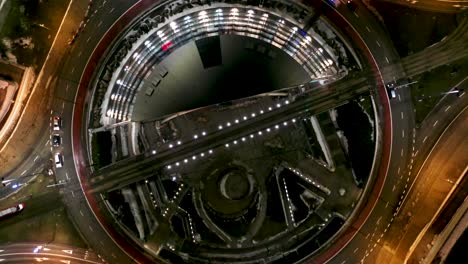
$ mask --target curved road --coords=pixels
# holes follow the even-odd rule
[[[131,258],[120,249],[109,237],[90,210],[82,192],[72,163],[71,134],[71,123],[76,91],[81,83],[85,85],[86,81],[82,79],[84,68],[89,63],[96,65],[98,57],[88,60],[94,51],[88,47],[96,47],[102,37],[113,24],[134,2],[121,0],[94,2],[93,12],[91,17],[70,50],[61,67],[61,71],[56,74],[53,84],[56,88],[54,96],[53,107],[54,113],[63,113],[64,124],[63,133],[63,153],[65,157],[65,166],[57,171],[57,179],[67,180],[69,184],[65,185],[64,194],[65,200],[70,208],[80,230],[88,240],[95,251],[106,257],[109,261],[127,263],[133,262]],[[391,157],[389,172],[382,193],[365,224],[357,233],[349,244],[333,259],[332,263],[355,263],[372,253],[361,246],[369,245],[369,241],[375,241],[379,248],[383,246],[377,238],[388,229],[387,224],[392,222],[393,211],[397,207],[403,187],[397,180],[398,176],[403,175],[410,152],[413,133],[413,121],[411,103],[408,90],[399,90],[397,98],[391,102],[392,116],[399,121],[393,123],[393,137]],[[379,68],[390,65],[395,64],[397,76],[382,76],[386,82],[403,77],[398,57],[389,39],[383,30],[372,25],[378,25],[377,21],[360,3],[357,10],[353,12],[341,6],[338,11],[344,16],[339,16],[335,11],[328,11],[327,15],[340,20],[346,31],[351,32],[355,29],[361,37],[353,36],[355,41],[365,40],[365,47],[361,47],[374,55]],[[131,13],[112,28],[114,36],[132,19]],[[112,36],[108,35],[101,43],[100,52],[111,42]],[[142,9],[146,6],[151,5],[150,1],[142,1],[133,10]],[[78,166],[86,166],[82,161],[78,160]],[[75,143],[75,151],[82,145]],[[382,96],[381,100],[386,101],[386,96]],[[79,93],[78,98],[85,95]],[[91,77],[89,71],[87,78]],[[94,52],[95,56],[100,55]],[[352,29],[349,23],[353,25]]]
[[[378,28],[374,29],[368,25],[369,21],[373,23],[377,24],[376,20],[361,6],[354,13],[347,10],[341,10],[360,33],[361,37],[356,38],[359,41],[365,39],[366,45],[362,48],[367,50],[369,56],[371,51],[380,65],[373,65],[379,67],[399,61],[396,53],[386,40],[384,32]],[[410,139],[412,135],[412,120],[410,103],[408,91],[403,90],[392,104],[392,112],[394,116],[402,112],[407,114],[407,118],[397,123],[393,128],[394,134],[399,136],[395,136],[393,140],[392,157],[390,164],[390,171],[394,173],[405,164],[409,153],[407,153],[410,145]],[[378,200],[375,208],[367,208],[368,211],[374,209],[371,216],[361,229],[357,233],[352,235],[354,239],[333,261],[346,256],[348,251],[353,250],[356,245],[362,244],[362,240],[369,229],[375,227],[375,219],[383,216],[388,220],[391,216],[391,211],[396,206],[398,199],[398,194],[389,190],[389,186],[393,183],[395,177],[388,177],[380,199]],[[77,137],[74,143],[76,157],[82,157],[81,149],[81,145]],[[81,177],[85,177],[86,173],[86,165],[83,161],[78,159],[77,162],[81,172]],[[385,103],[387,99],[386,92],[381,82],[380,86],[381,100]],[[336,12],[331,11],[326,15],[331,15],[333,19],[338,19],[343,21],[341,16],[337,16]],[[380,169],[381,181],[386,172],[386,164]],[[86,90],[82,89],[76,98],[84,99]],[[402,76],[385,76],[384,80],[389,81]],[[362,258],[367,253],[361,252],[355,255],[356,260]],[[82,113],[78,110],[75,114],[75,121],[81,118]],[[385,210],[382,209],[384,203],[388,204],[391,203],[389,209]],[[89,78],[92,72],[84,73],[84,80],[87,74]],[[390,126],[390,121],[387,119],[384,125]],[[346,21],[341,23],[347,23],[347,30],[352,31]],[[80,36],[79,41],[83,41],[85,36]],[[86,41],[89,42],[93,38],[89,37]],[[91,60],[92,66],[97,62]],[[82,79],[81,83],[85,84],[87,82]],[[79,126],[74,131],[78,132],[80,128]],[[80,47],[78,41],[75,46]],[[112,8],[109,10],[113,11],[116,9]],[[386,200],[381,197],[388,197]],[[349,256],[345,258],[349,261]],[[71,156],[70,152],[67,156]],[[389,131],[382,131],[386,133]]]

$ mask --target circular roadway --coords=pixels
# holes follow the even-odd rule
[[[122,30],[138,12],[153,4],[148,1],[142,1],[130,9],[120,18],[102,38],[98,37],[94,39],[100,39],[100,41],[89,60],[87,62],[87,67],[81,71],[77,68],[84,67],[83,63],[78,64],[80,67],[73,66],[73,68],[77,73],[82,73],[80,79],[72,78],[77,83],[81,84],[76,97],[75,104],[75,114],[73,117],[74,122],[73,125],[73,152],[76,165],[82,179],[85,179],[87,174],[86,169],[86,164],[83,159],[84,155],[83,155],[79,135],[82,111],[77,111],[83,107],[83,101],[86,97],[86,88],[92,74],[92,70],[99,60],[100,56],[120,30]],[[342,24],[355,41],[357,40],[361,47],[372,58],[372,54],[366,45],[355,31],[351,28],[346,20],[332,9],[327,6],[325,6],[326,15],[332,18],[337,25]],[[360,241],[356,241],[356,237],[350,244],[345,242],[349,242],[349,238],[354,237],[358,233],[365,234],[358,231],[366,219],[361,218],[361,220],[352,226],[345,234],[341,239],[347,239],[335,242],[332,250],[327,252],[338,252],[344,244],[348,244],[348,246],[363,243]],[[389,63],[389,59],[394,59],[396,58],[385,52],[385,48],[379,50],[375,47],[380,45],[375,42],[373,44],[369,44],[373,52],[381,63],[380,64]],[[76,58],[80,57],[81,62],[85,61],[83,54],[82,53],[77,51],[81,45],[85,45],[85,37],[81,36],[82,38],[75,43],[75,47],[70,54],[71,59],[75,54]],[[366,204],[368,205],[363,216],[368,215],[374,208],[374,203],[378,202],[380,192],[379,188],[374,188],[374,192],[371,196],[374,201]],[[383,159],[388,161],[388,155],[390,152],[390,137],[384,134],[383,138],[387,140],[384,145],[384,155],[387,153],[387,157]],[[385,180],[386,170],[386,165],[380,167],[380,176],[377,185],[383,186]],[[381,80],[381,85],[379,88],[380,95],[388,111],[388,99]],[[394,141],[395,144],[402,149],[402,155],[405,159],[406,155],[407,144],[404,140]],[[376,39],[381,39],[380,32],[376,32],[371,36],[365,36],[364,40],[369,43],[370,43]],[[318,257],[313,261],[323,262],[336,253],[326,253]],[[391,123],[388,115],[386,122],[383,123],[388,127],[381,132],[388,133],[391,131],[390,126]],[[366,12],[363,9],[360,13],[362,7],[358,8],[359,15],[355,14],[356,19],[357,18],[365,17]],[[396,160],[389,165],[392,168],[399,165],[401,157],[399,154]],[[374,66],[376,71],[377,77],[380,77],[378,73],[379,65],[372,59],[371,62]],[[99,203],[88,198],[95,209]],[[351,14],[348,18],[353,14],[346,10],[339,10],[347,15]],[[363,28],[368,31],[364,25],[366,22],[355,23],[357,24],[361,24],[361,29]],[[94,21],[95,24],[102,25],[96,28],[103,28],[102,22]],[[402,107],[404,111],[405,105],[396,103],[396,107]],[[92,32],[97,35],[105,33],[100,30],[95,32]],[[123,244],[125,240],[122,237],[121,239],[117,239],[119,243]],[[121,5],[117,5],[121,11],[125,8]],[[115,12],[115,7],[106,9]],[[116,231],[110,229],[106,232],[113,233]],[[131,255],[137,256],[138,253],[134,251]],[[86,183],[83,181],[83,188],[86,189]],[[72,66],[66,65],[69,70]],[[403,125],[402,124],[404,130],[408,127]],[[73,86],[72,89],[78,88],[77,86]],[[402,96],[403,100],[405,99],[404,93]],[[128,249],[127,245],[122,247]],[[387,78],[390,79],[394,76]],[[401,126],[397,128],[401,129]]]

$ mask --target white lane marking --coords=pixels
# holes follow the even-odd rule
[[[414,157],[416,157],[418,153],[418,152],[417,150],[414,154]]]
[[[405,136],[405,132],[406,131],[402,130],[402,138],[406,137]]]
[[[464,96],[465,92],[464,92],[458,97],[460,98]]]
[[[62,109],[64,109],[64,102],[62,102]]]
[[[401,112],[401,119],[404,119],[404,114],[405,113]]]
[[[103,245],[105,244],[101,241],[99,241],[101,245],[105,246]]]
[[[366,25],[366,30],[369,32],[371,32],[370,28],[367,26]]]
[[[83,212],[80,210],[79,213],[82,215],[80,216],[84,216]]]
[[[446,112],[452,107],[450,105],[443,111]]]
[[[377,45],[380,47],[381,47],[381,43],[380,45],[379,41],[376,41]]]
[[[399,94],[398,95],[398,100],[401,101],[401,98]]]
[[[98,26],[99,28],[102,23],[102,21],[98,21],[100,22],[97,24],[97,28]]]
[[[387,202],[385,208],[387,208],[389,204],[389,202]]]
[[[346,262],[346,260],[344,260],[339,264],[345,264]]]
[[[383,218],[380,216],[377,221],[376,223],[379,224],[381,219]]]
[[[85,41],[88,43],[90,41],[91,37],[90,37]]]
[[[82,53],[82,51],[80,51],[77,56],[80,57]]]
[[[355,248],[353,252],[354,253],[356,253],[359,248]]]
[[[91,231],[93,231],[93,228],[90,226],[88,226]]]
[[[359,15],[355,12],[353,12],[356,17],[359,18]]]
[[[49,140],[47,140],[44,146],[47,146],[49,144]]]
[[[69,180],[69,178],[68,173],[65,173],[67,180]]]
[[[398,167],[398,172],[396,173],[400,174],[401,167]]]
[[[434,128],[437,124],[438,122],[438,121],[437,119],[433,125]]]
[[[389,63],[389,61],[388,57],[385,57],[387,63]]]
[[[34,159],[34,163],[39,157],[39,155],[37,155]]]
[[[71,191],[72,196],[75,197],[74,193],[75,192]]]
[[[67,93],[68,91],[68,89],[69,87],[67,83],[65,90]]]
[[[394,192],[396,188],[395,184],[394,186],[393,184],[392,192]]]
[[[403,157],[403,149],[401,149],[401,157]]]
[[[21,174],[22,177],[27,171],[28,170],[24,170]]]
[[[423,143],[427,140],[428,136],[425,136],[422,142],[423,142]]]
[[[109,12],[109,14],[113,12],[114,10],[114,8],[112,8]]]
[[[71,73],[73,73],[75,69],[75,68],[74,66],[71,70]]]

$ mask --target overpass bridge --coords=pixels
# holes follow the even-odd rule
[[[468,56],[468,14],[462,17],[462,19],[458,27],[450,34],[440,41],[421,51],[408,56],[401,59],[401,64],[405,72],[407,77],[415,76],[434,69],[440,66],[448,64],[465,57]],[[396,75],[392,73],[394,71],[394,67],[390,66],[383,69],[384,74]]]
[[[240,137],[251,134],[284,122],[288,122],[295,118],[306,115],[312,115],[329,110],[345,103],[362,93],[369,92],[372,87],[371,79],[361,74],[343,78],[336,82],[320,87],[313,83],[309,83],[299,86],[304,92],[295,96],[290,103],[274,111],[270,111],[263,114],[222,130],[208,131],[207,135],[199,139],[190,141],[176,147],[162,150],[154,154],[141,154],[114,163],[98,170],[93,173],[89,182],[89,192],[98,193],[113,191],[161,173],[165,166],[179,162],[188,157],[203,152],[207,153],[211,149],[229,142],[232,142]]]
[[[435,12],[452,13],[457,13],[462,11],[468,9],[468,2],[461,0],[449,0],[451,1],[443,0],[430,0],[418,1],[396,0],[382,0],[384,1],[405,6],[422,10]]]

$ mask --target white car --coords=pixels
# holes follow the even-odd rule
[[[58,153],[55,153],[54,158],[54,160],[56,168],[61,168],[63,165],[63,158],[62,154]]]
[[[390,88],[386,90],[388,90],[388,93],[391,99],[396,98],[396,92],[394,88]]]
[[[53,119],[53,130],[57,131],[61,129],[62,125],[62,121],[61,117],[58,116],[54,116]]]

